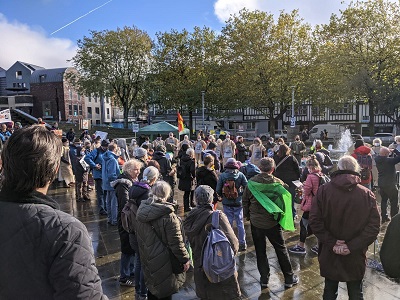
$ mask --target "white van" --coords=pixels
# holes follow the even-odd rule
[[[336,139],[340,139],[341,135],[341,133],[344,129],[342,126],[334,124],[318,124],[311,128],[309,132],[309,139],[310,141],[314,141],[316,139],[321,139],[321,131],[327,131],[327,137],[329,140]]]

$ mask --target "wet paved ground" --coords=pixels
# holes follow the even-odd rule
[[[269,243],[268,256],[271,267],[271,275],[268,288],[261,290],[259,283],[259,275],[256,265],[256,260],[254,248],[250,232],[249,222],[246,222],[246,228],[248,247],[247,251],[239,254],[237,258],[240,285],[244,299],[303,299],[307,300],[322,299],[324,280],[319,274],[318,257],[309,250],[317,242],[314,236],[307,239],[306,244],[307,252],[306,256],[290,255],[294,272],[299,275],[300,281],[298,285],[290,289],[285,290],[283,285],[284,281],[283,276],[280,270],[274,250]],[[80,203],[75,202],[74,188],[52,188],[48,193],[60,203],[62,210],[76,217],[85,224],[91,236],[97,264],[102,281],[104,293],[112,300],[123,299],[134,299],[134,288],[120,286],[118,281],[119,277],[119,261],[120,255],[119,238],[116,226],[109,225],[105,216],[98,216],[96,207],[95,192],[91,192],[92,202]],[[400,284],[388,278],[383,274],[371,269],[367,268],[364,285],[364,291],[365,299],[377,299],[381,300],[400,299]],[[194,289],[193,273],[188,273],[187,282],[178,294],[173,295],[173,299],[197,299]],[[299,235],[298,229],[293,233],[285,233],[286,242],[288,247],[293,245],[298,241]],[[338,299],[348,299],[345,284],[340,283]],[[178,191],[175,198],[180,201],[181,207],[180,214],[183,218],[182,205],[182,193]],[[370,245],[368,254],[369,258],[374,258],[374,246]],[[382,226],[378,241],[382,241],[386,226]]]

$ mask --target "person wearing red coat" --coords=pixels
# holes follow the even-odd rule
[[[380,229],[380,219],[375,196],[370,190],[360,184],[360,168],[356,160],[350,156],[343,156],[338,162],[338,171],[331,174],[331,182],[322,185],[313,199],[310,213],[309,222],[312,230],[319,242],[319,252],[318,256],[321,277],[325,277],[325,285],[323,299],[336,299],[338,291],[338,282],[346,282],[350,299],[363,299],[362,283],[366,267],[366,253],[369,245],[375,241]]]

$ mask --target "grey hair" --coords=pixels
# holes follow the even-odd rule
[[[273,159],[269,157],[265,157],[261,159],[259,163],[259,169],[263,172],[270,172],[274,167],[275,169],[275,163]]]
[[[126,161],[123,166],[122,169],[123,173],[132,174],[132,171],[137,168],[140,169],[141,165],[141,162],[135,159],[131,159],[127,161]]]
[[[194,151],[192,148],[188,148],[186,152],[186,154],[192,157],[194,157],[195,152]]]
[[[351,156],[347,155],[341,157],[338,162],[338,169],[341,170],[346,170],[350,171],[357,172],[359,173],[361,169],[360,166],[355,158]]]
[[[153,166],[150,166],[146,168],[143,173],[143,177],[141,181],[142,182],[149,184],[150,182],[154,180],[154,179],[159,177],[159,172],[157,168]]]
[[[381,139],[377,138],[376,137],[373,141],[373,144],[378,143],[381,145],[382,145],[382,143]]]
[[[151,189],[151,195],[154,202],[166,202],[168,198],[169,198],[171,193],[171,189],[170,185],[166,182],[162,180],[160,180],[155,183]]]
[[[315,142],[315,146],[317,147],[318,146],[322,147],[323,144],[321,140],[320,139],[316,139]]]
[[[400,142],[400,136],[395,136],[394,140],[397,142]]]
[[[195,189],[194,194],[194,198],[198,206],[199,205],[204,205],[209,204],[211,203],[213,199],[214,191],[210,186],[206,185],[200,185]]]

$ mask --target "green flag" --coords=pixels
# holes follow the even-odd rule
[[[258,202],[270,213],[274,216],[277,221],[279,214],[281,217],[279,223],[283,229],[291,231],[295,230],[293,219],[292,210],[292,201],[290,192],[285,189],[279,182],[274,183],[266,184],[256,182],[250,180],[248,183],[248,187],[251,192]],[[275,201],[270,200],[275,198]]]

